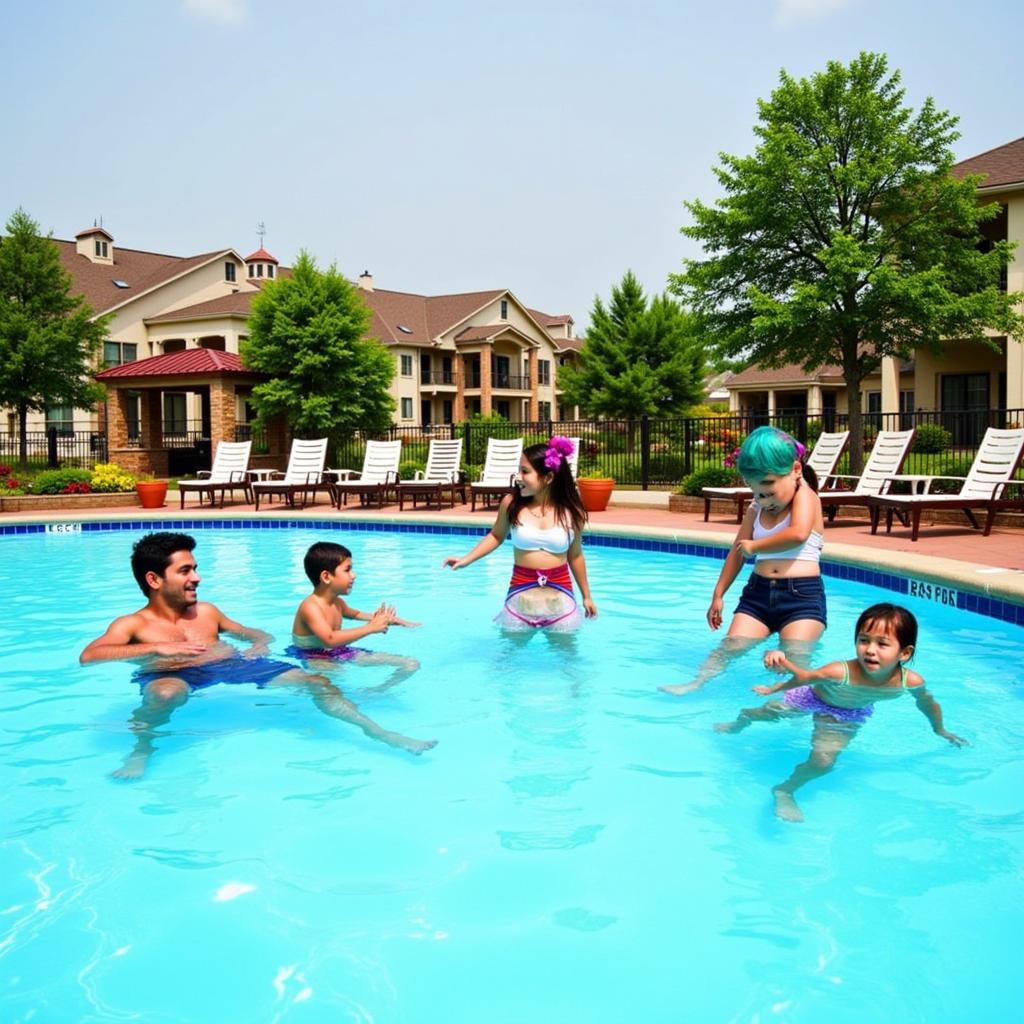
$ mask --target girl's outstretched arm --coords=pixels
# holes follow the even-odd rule
[[[941,707],[926,688],[922,679],[920,684],[910,686],[910,691],[914,697],[918,708],[929,721],[934,732],[955,746],[959,747],[971,745],[967,740],[944,729]]]
[[[574,538],[568,554],[568,563],[573,576],[580,590],[586,618],[597,617],[597,609],[591,597],[581,539],[577,534]]]
[[[785,670],[791,674],[789,679],[770,685],[756,685],[752,687],[753,691],[762,695],[771,695],[824,679],[842,679],[844,675],[844,662],[833,662],[816,669],[804,669],[789,660],[781,650],[774,650],[766,653],[763,664],[768,668]]]
[[[441,564],[445,567],[450,567],[454,570],[462,568],[491,553],[503,543],[509,531],[508,509],[512,500],[510,496],[506,496],[501,501],[495,522],[489,533],[482,538],[467,555],[462,557],[450,556]]]

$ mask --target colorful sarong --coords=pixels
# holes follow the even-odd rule
[[[874,712],[873,704],[858,708],[842,708],[823,701],[814,691],[813,686],[805,685],[785,691],[783,702],[789,707],[804,712],[830,715],[841,722],[859,724],[865,722]]]
[[[516,565],[513,570],[503,609],[495,619],[499,624],[512,629],[545,628],[568,629],[575,628],[579,622],[579,613],[572,586],[572,580],[567,562],[553,568],[538,570]]]
[[[304,648],[293,644],[288,647],[285,652],[288,656],[300,659],[347,661],[351,660],[358,655],[364,653],[368,654],[373,652],[368,650],[347,645],[330,648],[319,647],[315,648]]]

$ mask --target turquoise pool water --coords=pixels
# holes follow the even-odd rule
[[[351,546],[359,576],[351,602],[365,608],[385,598],[424,627],[373,638],[365,645],[419,658],[420,670],[395,688],[372,694],[389,669],[347,666],[339,678],[346,692],[383,725],[440,743],[420,759],[396,752],[321,714],[300,693],[224,685],[195,694],[164,729],[145,778],[129,784],[109,778],[133,743],[125,722],[138,701],[126,663],[78,667],[77,653],[112,617],[142,604],[127,564],[133,533],[2,538],[3,678],[0,1017],[4,1022],[478,1022],[482,1021],[811,1022],[1018,1020],[1024,999],[1018,954],[1024,841],[1022,793],[1024,629],[906,597],[923,625],[916,664],[942,704],[948,726],[974,745],[958,751],[935,737],[910,699],[880,708],[827,779],[804,790],[805,825],[784,825],[772,817],[768,789],[806,756],[810,724],[756,725],[737,737],[716,735],[710,727],[755,700],[748,687],[765,679],[758,648],[697,696],[672,700],[655,687],[695,669],[714,642],[702,618],[719,562],[672,555],[594,547],[587,559],[601,616],[565,647],[533,633],[525,644],[502,637],[491,624],[508,580],[507,551],[456,574],[440,570],[443,556],[468,551],[473,539],[363,532],[197,530],[202,595],[242,622],[274,631],[283,652],[294,607],[305,593],[301,555],[318,536]],[[820,657],[848,657],[855,614],[886,594],[867,585],[828,580],[831,623]]]

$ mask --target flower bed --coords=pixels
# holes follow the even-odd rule
[[[141,504],[137,492],[132,492],[38,495],[0,496],[0,512],[59,511],[84,510],[115,507],[137,507]]]

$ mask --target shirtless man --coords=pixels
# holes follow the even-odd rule
[[[147,535],[134,544],[131,560],[133,573],[148,602],[135,613],[115,619],[101,636],[89,643],[79,658],[82,664],[98,661],[140,659],[144,668],[135,674],[142,693],[142,702],[132,715],[131,724],[137,742],[114,777],[140,778],[154,749],[155,728],[167,722],[175,709],[186,702],[191,691],[221,682],[249,682],[261,687],[271,683],[304,687],[322,712],[359,726],[368,736],[416,754],[434,745],[385,730],[359,712],[325,676],[310,674],[288,663],[265,657],[271,634],[233,622],[213,604],[198,601],[197,590],[200,579],[192,552],[196,541],[187,534],[159,532]],[[252,644],[244,653],[219,638],[222,632]]]

